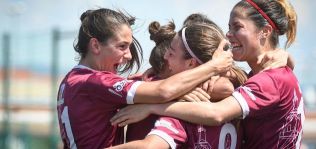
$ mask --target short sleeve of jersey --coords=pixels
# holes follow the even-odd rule
[[[128,80],[112,73],[108,72],[97,72],[92,75],[91,75],[87,81],[89,86],[87,86],[92,93],[93,93],[92,96],[95,96],[104,100],[106,101],[104,102],[109,102],[121,104],[134,104],[133,100],[136,92],[137,87],[141,84],[141,81],[132,80]]]
[[[255,116],[257,117],[264,116],[269,113],[271,113],[271,111],[279,101],[280,97],[280,95],[277,84],[267,73],[263,72],[261,73],[256,75],[250,78],[245,84],[238,88],[233,92],[233,95],[237,100],[242,108],[243,112],[243,118],[247,117],[247,116],[251,117]]]
[[[170,148],[174,149],[178,147],[182,144],[187,140],[187,135],[184,126],[179,120],[169,117],[161,117],[156,121],[155,126],[148,135],[156,135],[160,137],[166,141],[170,146]]]

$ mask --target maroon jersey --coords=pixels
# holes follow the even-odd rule
[[[267,70],[253,76],[243,85],[235,90],[233,94],[240,104],[242,108],[244,121],[243,121],[245,140],[244,148],[300,148],[302,133],[302,125],[305,118],[304,113],[304,108],[302,96],[298,83],[298,82],[291,69],[287,67],[282,68]]]
[[[127,104],[132,104],[137,86],[142,82],[138,81],[129,81],[113,73],[104,71],[96,71],[81,65],[78,65],[68,73],[60,85],[57,104],[58,116],[61,136],[64,143],[64,148],[86,148],[90,149],[103,148],[122,143],[124,139],[123,129],[111,125],[109,121],[116,113],[119,108],[121,108]]]
[[[206,149],[218,149],[216,148],[225,149],[231,149],[240,148],[242,136],[238,132],[242,132],[239,126],[239,122],[237,120],[227,123],[225,123],[219,126],[207,126],[195,124],[169,117],[162,117],[156,121],[154,129],[147,135],[156,135],[160,137],[166,141],[172,149],[178,148]]]
[[[126,142],[128,142],[136,140],[140,140],[144,139],[151,130],[152,128],[153,130],[156,120],[160,117],[156,115],[151,114],[153,115],[149,115],[148,117],[143,120],[136,123],[130,124],[128,125],[126,133]],[[149,77],[149,81],[154,81],[162,79],[155,75],[150,78]]]
[[[144,139],[151,130],[152,129],[154,128],[154,125],[156,121],[159,117],[156,115],[151,115],[149,116],[143,120],[136,123],[135,123],[128,125],[126,133],[126,142],[134,141],[136,140],[140,140]]]

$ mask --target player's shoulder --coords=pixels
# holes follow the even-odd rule
[[[116,82],[119,82],[125,79],[126,78],[123,78],[113,73],[105,71],[93,71],[95,72],[91,72],[87,78],[86,83],[92,85],[97,85],[108,84],[112,84]]]
[[[292,71],[289,67],[280,67],[282,68],[271,69],[263,71],[251,77],[250,79],[244,84],[253,88],[257,88],[261,90],[263,90],[262,89],[271,91],[276,89],[279,90],[279,89],[284,87],[289,86],[293,83],[295,83],[295,77]]]
[[[272,75],[280,75],[289,74],[293,73],[292,69],[287,66],[282,67],[278,68],[270,69],[263,71],[263,74]]]
[[[253,81],[256,82],[258,81],[262,83],[269,83],[269,81],[284,79],[284,77],[288,76],[293,74],[292,70],[289,67],[285,66],[287,67],[282,67],[273,69],[269,69],[261,72],[249,78],[249,81]]]
[[[269,70],[263,72],[262,75],[263,75],[271,79],[274,83],[278,84],[282,84],[287,83],[296,82],[296,78],[292,70],[292,69],[287,66],[283,67],[282,67]]]
[[[84,67],[76,66],[67,74],[65,78],[66,78],[68,83],[72,84],[74,83],[84,85],[86,86],[97,85],[101,83],[104,83],[104,81],[111,80],[111,78],[116,78],[118,77],[114,74],[110,72],[104,71],[98,71],[88,68]]]

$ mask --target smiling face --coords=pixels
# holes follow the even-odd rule
[[[191,59],[186,59],[184,58],[185,52],[185,48],[182,41],[181,37],[177,36],[179,35],[177,34],[172,41],[171,44],[170,48],[166,50],[164,57],[164,59],[165,59],[170,71],[170,76],[183,71],[191,68],[190,63]]]
[[[97,66],[99,70],[109,71],[115,73],[117,72],[117,67],[124,64],[132,58],[130,51],[130,46],[132,42],[132,32],[130,28],[126,25],[121,25],[121,27],[117,30],[116,35],[110,38],[105,42],[107,43],[100,43],[100,52],[97,57],[98,61],[98,66]]]
[[[259,30],[251,20],[247,19],[243,13],[242,14],[242,9],[237,7],[233,9],[230,15],[229,24],[229,31],[226,35],[228,38],[230,42],[233,47],[232,51],[234,60],[239,61],[245,61],[249,62],[256,61],[257,56],[260,54],[260,47]]]

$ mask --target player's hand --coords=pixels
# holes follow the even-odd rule
[[[138,80],[143,77],[143,74],[141,73],[137,73],[135,74],[130,75],[126,78],[128,79],[131,80]]]
[[[127,79],[132,80],[139,80],[148,81],[152,81],[152,76],[156,75],[155,74],[153,69],[151,68],[147,69],[144,73],[138,73],[128,76]]]
[[[210,98],[211,98],[210,95],[207,94],[202,88],[198,87],[194,89],[190,92],[189,92],[183,96],[181,97],[179,101],[195,102],[209,102]]]
[[[213,91],[215,84],[215,82],[221,77],[217,75],[218,76],[214,76],[209,79],[210,80],[205,81],[202,85],[202,89],[209,95],[211,95],[211,94]]]
[[[215,67],[216,67],[219,72],[219,73],[223,73],[228,71],[232,67],[233,63],[232,53],[228,45],[229,45],[229,42],[226,40],[222,40],[217,49],[214,53],[212,57],[211,63],[212,62],[213,62]]]
[[[258,59],[257,64],[261,65],[261,67],[265,70],[271,69],[278,68],[282,67],[287,66],[291,67],[293,70],[294,66],[294,63],[291,62],[289,53],[286,51],[282,49],[277,49],[277,50],[265,52],[264,54],[260,55]]]
[[[141,121],[142,120],[149,116],[151,114],[150,107],[152,105],[148,104],[136,104],[134,105],[130,105],[120,110],[119,111],[119,112],[112,117],[110,121],[112,125],[118,125],[119,127],[123,127],[129,124]]]
[[[151,77],[155,75],[154,73],[155,73],[153,69],[154,68],[150,68],[148,69],[143,73],[142,80],[145,81],[151,81]]]

